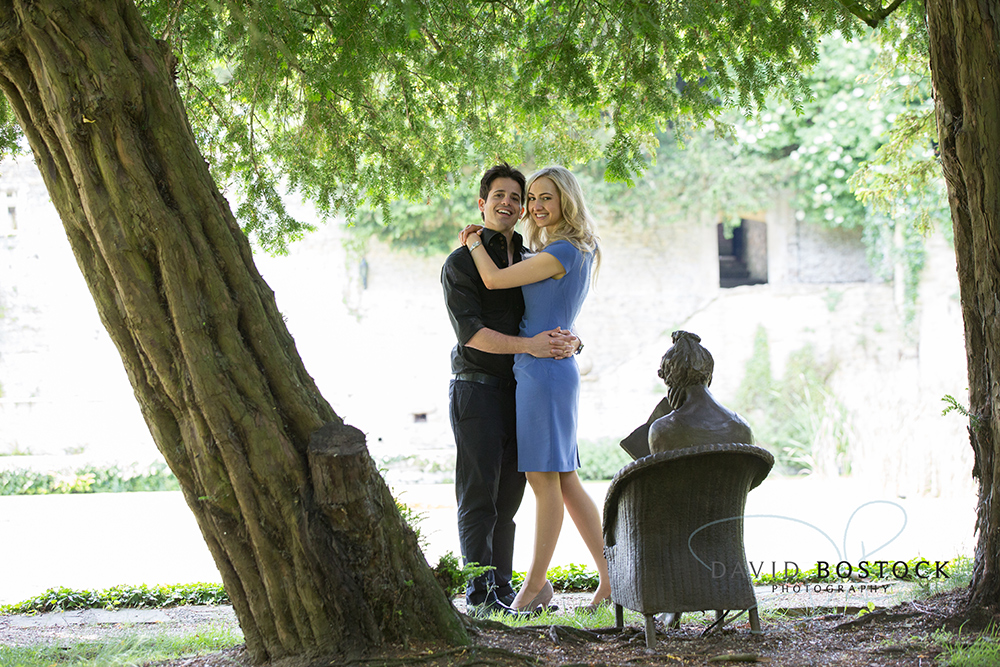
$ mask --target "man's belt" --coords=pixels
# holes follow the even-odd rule
[[[455,380],[473,382],[486,385],[495,388],[509,389],[515,387],[515,381],[512,379],[502,379],[485,373],[475,372],[454,373],[453,377]]]

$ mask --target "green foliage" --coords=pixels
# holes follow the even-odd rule
[[[23,154],[25,150],[21,143],[22,135],[15,116],[6,97],[0,96],[0,159],[17,156]],[[2,310],[0,310],[0,317],[2,317]]]
[[[382,210],[362,209],[357,211],[352,223],[352,235],[355,239],[364,240],[372,236],[391,243],[393,247],[420,253],[446,253],[458,246],[458,232],[467,224],[481,222],[481,217],[477,206],[479,185],[477,180],[469,179],[456,184],[449,189],[446,195],[436,195],[420,201],[398,200],[388,205],[388,218]]]
[[[791,354],[787,362],[784,376],[780,381],[772,378],[768,337],[765,329],[760,325],[755,333],[754,350],[748,362],[734,405],[738,413],[748,420],[757,442],[771,451],[779,467],[788,474],[814,472],[824,459],[817,459],[828,452],[837,473],[846,474],[850,472],[849,442],[843,429],[844,409],[826,387],[834,369],[833,363],[819,363],[811,346],[807,346]]]
[[[595,481],[610,480],[623,467],[633,460],[620,446],[615,438],[606,438],[598,441],[581,440],[578,444],[578,451],[580,459],[580,467],[577,471],[581,480],[588,481]]]
[[[919,556],[906,561],[906,575],[897,578],[891,571],[891,566],[895,561],[886,566],[882,576],[878,576],[878,565],[869,565],[870,576],[862,579],[840,577],[836,573],[836,563],[829,563],[829,573],[822,577],[818,565],[797,572],[793,569],[787,572],[783,570],[776,570],[773,574],[762,569],[758,575],[750,572],[754,585],[764,585],[805,583],[810,584],[850,583],[857,584],[875,582],[899,581],[916,583],[929,590],[932,584],[946,584],[950,587],[964,586],[968,584],[972,566],[972,560],[965,556],[958,556],[949,560],[948,565],[943,568],[949,578],[941,580],[922,579],[915,574],[917,564],[928,560]],[[858,574],[857,563],[852,563],[852,572]],[[868,563],[875,563],[878,559],[868,559]],[[924,565],[922,571],[928,573],[928,566]],[[934,564],[931,560],[930,572],[934,570]]]
[[[828,289],[824,296],[824,300],[829,311],[830,312],[834,312],[839,304],[845,292],[838,290]]]
[[[72,471],[40,472],[23,469],[0,471],[0,495],[36,495],[72,493],[131,492],[156,491],[175,491],[180,489],[177,479],[164,463],[156,462],[147,467],[131,466],[120,467],[116,465],[104,467],[88,465]]]
[[[469,564],[461,566],[458,557],[449,552],[441,556],[433,571],[436,579],[449,596],[453,597],[464,592],[467,582],[489,571],[492,567]],[[593,591],[599,584],[599,576],[596,571],[579,564],[570,564],[566,566],[554,566],[547,571],[547,578],[555,590],[567,592]],[[525,573],[513,571],[510,584],[516,589],[523,584]]]
[[[400,497],[394,497],[396,508],[404,522],[412,529],[417,539],[417,543],[422,549],[427,547],[427,538],[421,534],[419,525],[426,517],[425,513],[415,510],[400,500]]]
[[[49,589],[40,595],[16,604],[0,606],[0,614],[22,614],[85,609],[156,608],[189,605],[223,605],[230,604],[229,598],[221,584],[207,583],[148,586],[117,586],[102,590],[76,590],[64,587]]]
[[[459,559],[451,552],[446,552],[439,560],[432,570],[436,580],[450,598],[464,593],[467,582],[486,573],[493,568],[489,566],[481,566],[473,564],[460,565]]]
[[[7,452],[0,452],[0,456],[32,456],[34,452],[29,448],[24,448],[22,449],[19,443],[14,443],[9,446],[10,447]]]
[[[857,226],[864,217],[863,207],[857,202],[848,184],[848,178],[859,162],[874,154],[880,143],[882,134],[891,123],[895,109],[873,101],[874,84],[866,84],[863,79],[869,72],[875,60],[874,44],[870,39],[859,39],[850,43],[835,35],[820,42],[820,56],[817,66],[805,78],[813,93],[799,111],[782,104],[774,105],[758,117],[735,124],[735,135],[747,150],[778,160],[786,158],[792,163],[788,181],[793,193],[793,204],[799,211],[800,218],[835,226]]]
[[[937,133],[931,89],[925,15],[918,3],[908,3],[875,36],[877,57],[870,80],[874,83],[874,102],[887,100],[898,109],[888,134],[888,139],[868,161],[861,164],[850,181],[860,201],[897,223],[923,232],[949,219],[947,199],[936,149]],[[950,225],[939,225],[946,234],[950,234]]]
[[[686,3],[615,1],[597,3],[564,1],[489,3],[442,0],[379,3],[290,1],[281,3],[177,3],[172,0],[140,0],[138,6],[155,35],[168,39],[179,59],[178,77],[193,129],[217,179],[237,191],[241,224],[265,246],[277,251],[306,228],[288,217],[276,192],[286,183],[317,203],[321,213],[348,215],[364,203],[391,220],[388,203],[397,197],[420,202],[451,187],[450,178],[468,164],[474,173],[495,160],[576,163],[604,154],[607,179],[629,183],[644,169],[658,130],[676,122],[696,127],[726,108],[752,115],[773,95],[799,110],[809,95],[802,75],[818,58],[816,39],[835,30],[852,37],[863,27],[841,3],[792,0],[779,4],[705,0]]]
[[[950,395],[946,395],[941,399],[947,405],[942,411],[942,416],[946,415],[953,411],[957,412],[969,419],[970,425],[972,429],[978,431],[981,427],[981,422],[978,416],[970,412],[966,406]]]
[[[915,317],[917,284],[924,260],[923,235],[950,217],[941,169],[933,147],[936,137],[927,61],[914,56],[910,49],[927,47],[923,26],[906,26],[909,15],[902,15],[881,33],[850,41],[834,36],[821,40],[819,65],[805,79],[815,95],[799,115],[778,104],[746,124],[736,124],[736,134],[750,150],[762,151],[778,159],[786,156],[794,164],[788,181],[799,219],[834,226],[861,227],[873,266],[882,278],[893,278],[893,266],[902,265],[906,306],[905,321],[910,324]],[[912,45],[897,50],[900,40]]]
[[[937,222],[947,220],[948,210],[940,170],[933,149],[933,122],[926,63],[909,54],[913,45],[896,50],[898,40],[925,46],[923,30],[896,21],[880,33],[855,35],[849,40],[837,33],[819,41],[816,65],[801,77],[810,92],[795,104],[775,98],[756,116],[720,111],[710,128],[680,121],[657,128],[645,149],[653,159],[644,172],[624,180],[607,177],[612,168],[606,158],[578,166],[575,170],[603,223],[646,228],[669,224],[702,214],[719,215],[726,224],[748,211],[767,210],[782,193],[790,193],[797,217],[809,224],[861,229],[876,275],[892,280],[896,266],[903,266],[904,324],[915,321],[918,280],[924,261],[924,235]],[[471,183],[464,190],[454,189],[447,196],[431,197],[416,204],[394,203],[390,227],[378,232],[382,215],[361,211],[355,223],[359,234],[368,239],[373,233],[406,247],[439,252],[454,247],[455,231],[479,216],[473,205],[477,196]],[[530,151],[525,160],[528,169],[539,162]],[[606,141],[606,129],[596,132],[595,141]]]
[[[418,240],[407,220],[384,233],[402,243],[431,248],[452,247],[451,227],[465,216],[471,202],[453,191],[500,158],[515,164],[585,164],[602,155],[594,180],[637,185],[635,190],[612,188],[594,197],[609,204],[610,216],[642,221],[684,213],[693,204],[728,217],[763,204],[778,184],[795,183],[805,217],[853,226],[858,208],[845,184],[850,165],[869,160],[889,117],[923,119],[915,124],[926,128],[927,86],[916,96],[873,95],[869,83],[855,80],[879,52],[893,54],[889,68],[921,67],[919,80],[926,81],[926,35],[920,3],[906,3],[887,19],[854,3],[795,1],[778,3],[701,0],[683,3],[616,0],[600,3],[563,1],[488,3],[442,0],[384,3],[291,1],[280,3],[178,3],[173,0],[138,0],[137,5],[153,34],[168,41],[178,58],[177,80],[194,133],[217,181],[235,194],[240,224],[265,248],[279,253],[310,228],[287,213],[279,194],[289,187],[316,203],[322,216],[368,211],[358,222],[363,228],[432,210],[431,241]],[[0,103],[0,152],[15,151],[19,140],[8,105]],[[932,163],[900,174],[934,178]],[[878,49],[864,24],[880,25]],[[640,179],[654,157],[654,179]],[[886,155],[912,154],[897,143]],[[879,192],[887,188],[873,181],[864,191]]]
[[[774,383],[771,367],[769,341],[767,330],[759,324],[755,331],[753,346],[753,351],[746,363],[744,377],[738,389],[736,403],[742,411],[750,412],[757,410],[764,409],[770,401],[769,391]]]
[[[546,577],[555,590],[566,592],[593,591],[599,584],[599,576],[596,571],[579,564],[568,564],[570,565],[552,567],[547,572]],[[518,589],[524,581],[525,573],[514,571],[512,575],[512,585]]]
[[[586,193],[600,213],[603,222],[643,229],[676,223],[706,213],[731,219],[740,212],[765,210],[773,203],[788,177],[789,163],[747,151],[731,134],[732,127],[717,119],[714,128],[696,129],[685,135],[679,127],[657,133],[656,160],[631,184],[605,181],[608,164],[599,160],[580,168],[579,176]]]

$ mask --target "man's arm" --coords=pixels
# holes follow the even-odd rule
[[[575,353],[581,344],[578,338],[570,332],[559,328],[541,333],[531,338],[503,334],[484,326],[481,317],[481,303],[472,276],[454,265],[452,255],[442,268],[442,282],[448,314],[460,344],[484,352],[496,354],[510,354],[525,353],[541,358],[565,359]],[[470,266],[471,271],[475,271],[474,266]]]
[[[467,341],[466,346],[485,352],[497,354],[514,354],[523,353],[540,358],[551,358],[562,359],[573,355],[579,344],[579,339],[570,332],[558,328],[540,333],[532,337],[511,336],[486,328],[481,328]]]

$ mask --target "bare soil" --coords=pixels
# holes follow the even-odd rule
[[[745,616],[720,629],[709,629],[706,623],[696,622],[697,614],[686,617],[681,629],[666,629],[658,624],[657,648],[647,649],[643,627],[636,622],[621,629],[593,627],[579,628],[543,625],[513,628],[495,622],[467,619],[472,643],[462,648],[430,643],[412,643],[408,646],[388,645],[378,652],[360,659],[318,660],[308,667],[391,667],[413,665],[432,667],[470,667],[474,665],[561,667],[591,666],[674,666],[761,663],[791,667],[817,666],[828,667],[929,667],[938,663],[941,646],[931,638],[939,628],[956,634],[961,628],[961,642],[970,643],[1000,617],[997,613],[965,611],[966,590],[958,589],[921,600],[908,602],[866,614],[828,614],[816,616],[766,616],[762,621],[764,634],[752,636]],[[160,663],[154,667],[251,667],[251,660],[242,646],[226,651]],[[207,619],[204,613],[187,613],[178,607],[170,616],[187,631],[207,622],[218,622],[220,618]],[[43,629],[19,628],[16,638],[1,629],[2,640],[20,643],[52,640]],[[571,603],[563,613],[575,614]]]
[[[746,620],[706,633],[706,625],[685,622],[680,629],[667,630],[659,626],[656,649],[647,649],[643,628],[633,625],[622,629],[596,628],[589,631],[553,626],[544,626],[515,629],[483,625],[474,628],[472,648],[458,650],[432,646],[411,646],[409,652],[398,648],[363,662],[332,662],[324,665],[429,665],[433,667],[455,667],[471,665],[570,667],[586,665],[602,666],[675,666],[756,663],[767,663],[784,667],[820,666],[825,667],[928,667],[934,664],[942,648],[930,639],[935,630],[962,631],[962,641],[972,642],[997,616],[983,613],[971,618],[963,612],[966,592],[960,589],[917,602],[909,602],[860,616],[835,614],[812,617],[763,618],[764,635],[751,635]]]

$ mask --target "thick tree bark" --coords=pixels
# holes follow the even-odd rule
[[[939,136],[939,149],[947,184],[953,220],[956,255],[965,330],[968,365],[970,413],[970,440],[975,453],[974,474],[980,485],[976,527],[978,536],[970,601],[972,605],[996,607],[1000,602],[1000,455],[1000,322],[1000,111],[1000,3],[996,0],[926,0],[930,41],[930,54]]]
[[[255,269],[249,246],[197,148],[173,79],[173,57],[167,45],[153,39],[129,0],[19,0],[0,4],[0,84],[22,125],[104,323],[118,349],[154,440],[178,479],[223,578],[254,660],[261,662],[295,656],[362,652],[381,643],[415,637],[467,641],[460,619],[436,582],[365,448],[363,435],[338,419],[305,370],[268,287]]]

